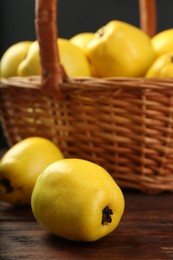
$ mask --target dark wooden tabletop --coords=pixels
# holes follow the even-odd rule
[[[50,234],[39,225],[35,220],[29,207],[15,207],[6,203],[0,202],[0,259],[6,260],[21,259],[30,259],[34,260],[45,259],[113,259],[117,260],[121,259],[125,260],[127,259],[140,260],[145,259],[150,260],[154,259],[158,260],[163,259],[173,259],[173,194],[165,193],[158,195],[147,195],[139,192],[123,191],[126,203],[126,208],[122,220],[118,227],[114,232],[100,240],[88,243],[68,241],[57,237]]]

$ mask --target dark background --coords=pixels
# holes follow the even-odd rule
[[[125,21],[139,27],[139,17],[138,0],[106,0],[108,1],[100,0],[59,0],[58,11],[58,24],[59,36],[68,38],[80,32],[89,31],[94,32],[109,21],[115,19]],[[9,46],[17,42],[25,40],[35,40],[34,17],[34,12],[35,0],[0,0],[0,30],[1,34],[0,45],[0,57]],[[173,27],[173,0],[156,0],[157,4],[158,23],[157,32],[161,31],[165,29]],[[0,127],[0,147],[8,147],[4,137],[2,129]]]

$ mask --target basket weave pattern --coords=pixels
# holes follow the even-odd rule
[[[14,144],[20,140],[29,136],[42,136],[50,139],[58,145],[66,157],[75,157],[90,160],[104,166],[114,178],[121,187],[132,188],[151,193],[166,191],[173,191],[173,82],[170,80],[148,79],[140,78],[120,78],[98,79],[94,78],[82,79],[73,79],[65,78],[58,83],[58,89],[51,91],[43,91],[44,79],[39,77],[35,77],[21,78],[17,77],[9,79],[2,79],[0,90],[0,107],[2,123],[5,135],[10,146]],[[59,65],[58,70],[61,69]]]

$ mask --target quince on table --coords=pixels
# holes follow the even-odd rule
[[[63,154],[55,144],[51,141],[45,138],[39,137],[29,137],[20,141],[14,145],[5,153],[0,162],[0,200],[10,203],[15,204],[30,205],[31,196],[33,188],[35,184],[37,178],[48,165],[60,159],[64,158]]]
[[[94,163],[85,160],[72,158],[73,159],[63,159],[48,166],[38,178],[32,194],[31,205],[33,213],[37,221],[46,229],[51,233],[69,240],[82,241],[95,241],[109,234],[118,226],[124,211],[124,197],[122,192],[109,173],[100,166]]]

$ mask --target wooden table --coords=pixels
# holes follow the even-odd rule
[[[29,207],[15,207],[6,203],[0,202],[0,259],[4,260],[25,259],[39,260],[59,259],[113,259],[117,260],[121,259],[125,260],[128,259],[139,260],[146,259],[148,260],[173,259],[173,194],[165,193],[158,195],[144,195],[139,192],[123,191],[126,203],[126,208],[121,222],[118,227],[114,232],[100,240],[90,243],[68,241],[57,237],[50,234],[39,225],[35,220]]]

